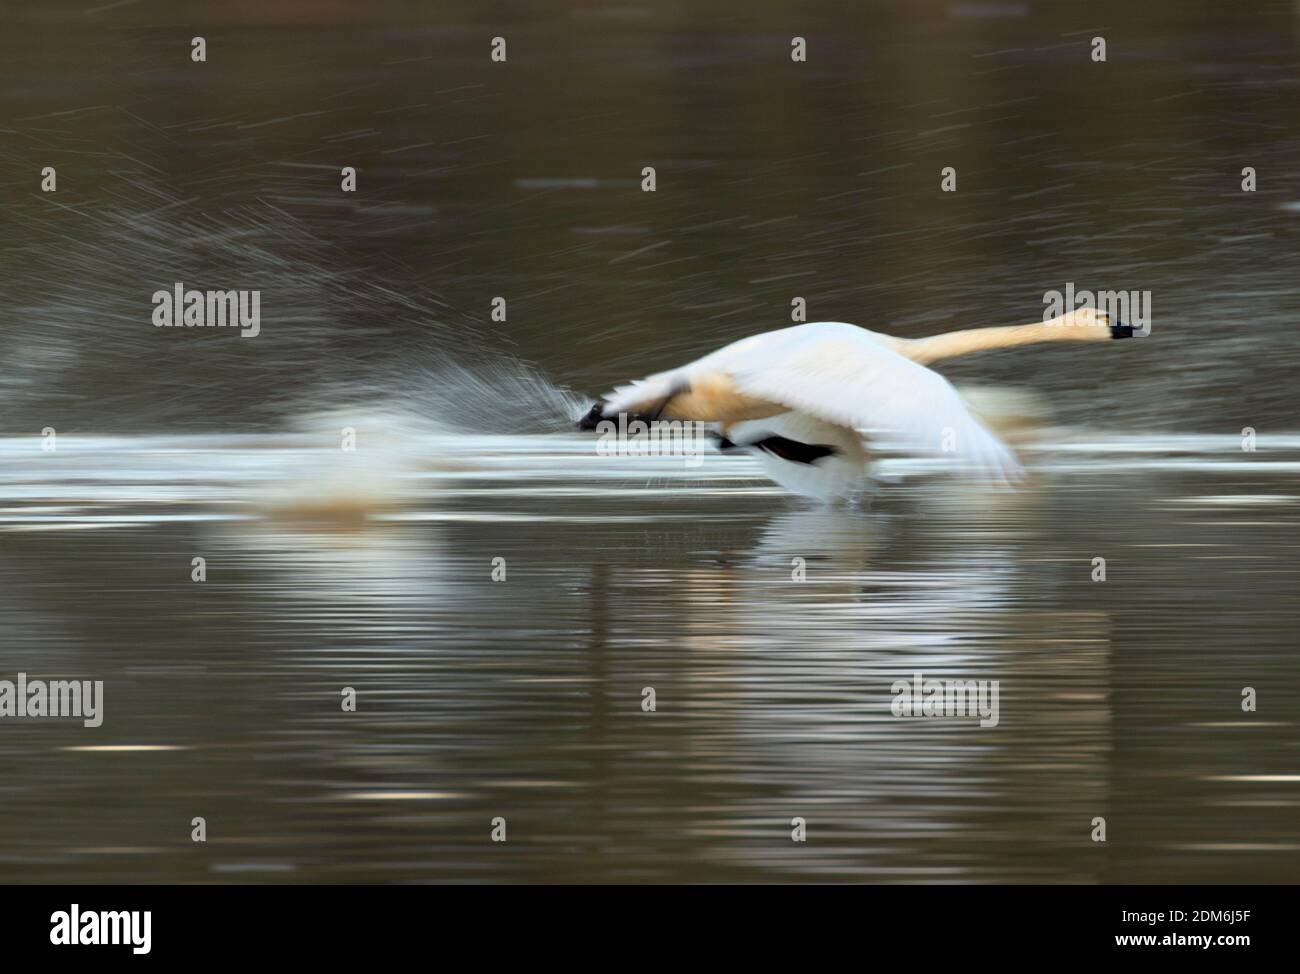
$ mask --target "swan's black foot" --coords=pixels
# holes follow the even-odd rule
[[[577,429],[582,430],[593,430],[597,429],[598,425],[604,418],[603,413],[604,403],[598,402],[592,406],[590,410],[579,419],[576,424]]]
[[[810,465],[825,457],[836,455],[840,452],[836,447],[819,444],[807,444],[778,436],[770,436],[751,444],[758,448],[788,461]]]
[[[740,446],[722,435],[718,434],[718,450],[724,454],[740,452],[744,452],[750,448],[757,448],[791,462],[801,463],[810,465],[827,456],[837,455],[840,451],[836,447],[818,444],[807,444],[784,437],[772,435]]]
[[[654,413],[622,413],[611,416],[605,414],[606,404],[602,402],[597,402],[575,423],[577,430],[588,431],[597,430],[601,422],[610,422],[616,425],[623,424],[620,428],[624,428],[634,422],[639,421],[648,425],[657,421],[661,410]]]

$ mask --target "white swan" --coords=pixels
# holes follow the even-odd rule
[[[840,322],[807,323],[742,339],[686,365],[617,388],[577,423],[588,430],[625,412],[646,420],[686,420],[721,425],[723,449],[743,449],[757,456],[775,481],[797,493],[826,498],[851,494],[864,475],[870,458],[863,441],[888,442],[920,454],[949,455],[970,472],[998,483],[1017,478],[1021,467],[1010,449],[972,414],[951,383],[926,366],[931,362],[985,350],[1056,341],[1100,341],[1133,336],[1135,330],[1100,310],[1085,308],[1049,321],[1017,326],[969,329],[921,339],[901,339]]]

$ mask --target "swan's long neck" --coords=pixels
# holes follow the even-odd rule
[[[1056,320],[1049,322],[1036,322],[1023,325],[988,327],[956,331],[926,338],[907,340],[900,343],[898,350],[914,361],[923,364],[989,350],[1049,342],[1099,341],[1117,337],[1110,326],[1101,324],[1073,325]]]

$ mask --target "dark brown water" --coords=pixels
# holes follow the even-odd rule
[[[1300,438],[1295,387],[1300,148],[1296,130],[1299,17],[1293,4],[872,4],[835,8],[548,5],[485,15],[477,5],[227,3],[219,14],[143,1],[105,9],[58,3],[10,15],[0,48],[0,676],[104,680],[104,725],[0,720],[0,881],[817,881],[1292,882],[1300,875],[1300,658],[1297,654]],[[953,377],[1035,392],[1052,412],[1024,456],[1033,476],[1018,492],[976,492],[897,460],[868,507],[816,507],[784,496],[745,458],[607,458],[563,426],[584,395],[788,320],[792,298],[805,297],[811,318],[853,321],[901,335],[1038,318],[1048,288],[1151,289],[1153,334],[1141,343],[1037,349],[954,364]],[[262,290],[261,336],[153,328],[149,295],[173,284]],[[999,724],[894,718],[890,685],[913,675],[1000,682]],[[359,192],[339,192],[342,165],[359,169]],[[789,61],[793,35],[809,38],[809,63]],[[937,192],[945,165],[958,168],[958,193]],[[57,167],[58,193],[39,192],[41,167]],[[188,60],[193,35],[208,38],[208,63]],[[1096,33],[1109,39],[1107,63],[1087,59]],[[508,38],[507,63],[487,59],[494,35]],[[658,168],[658,192],[639,192],[644,165]],[[494,296],[508,298],[508,321],[489,320]],[[1257,169],[1258,191],[1241,192],[1242,167]],[[357,429],[356,452],[339,450],[342,427]],[[357,689],[357,712],[340,710],[341,688]],[[808,842],[791,842],[792,818],[807,820]],[[194,816],[207,820],[207,843],[190,841]]]

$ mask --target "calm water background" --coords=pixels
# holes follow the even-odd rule
[[[479,4],[229,3],[221,9],[143,1],[105,9],[62,2],[6,11],[0,51],[0,674],[105,680],[105,725],[0,722],[0,881],[479,881],[483,880],[1290,881],[1300,878],[1300,661],[1297,657],[1300,425],[1296,418],[1300,16],[1294,4],[867,4],[818,8],[539,4],[484,12]],[[815,508],[783,496],[744,458],[601,458],[565,425],[587,394],[788,320],[791,298],[806,297],[810,314],[909,335],[1038,318],[1044,290],[1084,287],[1151,289],[1155,316],[1149,341],[1033,350],[952,364],[954,380],[1022,389],[1052,404],[1025,456],[1035,475],[1018,494],[967,492],[917,466],[893,461],[870,509]],[[179,280],[190,287],[262,289],[261,337],[152,328],[150,294]],[[915,673],[1001,681],[1001,725],[893,719],[889,684]],[[338,191],[342,165],[359,169],[359,193]],[[58,193],[39,193],[40,167],[58,168]],[[789,61],[793,35],[808,37],[810,62]],[[507,64],[487,60],[492,36],[508,38]],[[1094,34],[1108,38],[1107,64],[1087,59]],[[945,165],[958,168],[958,193],[936,190]],[[193,35],[208,38],[208,63],[189,62]],[[493,816],[509,820],[507,844],[488,841]],[[658,168],[658,193],[639,192],[644,165]],[[791,817],[808,819],[809,842],[790,842]],[[1241,687],[1258,689],[1259,712],[1241,713]],[[359,690],[358,712],[339,711],[342,686]],[[189,841],[192,817],[207,819],[208,843]],[[356,453],[338,450],[342,427],[358,429]],[[1240,192],[1242,166],[1257,169],[1258,192]],[[488,320],[496,295],[508,298],[508,322]],[[1089,841],[1094,816],[1107,818],[1108,842]],[[190,582],[193,557],[207,558],[208,581]],[[1258,430],[1258,452],[1241,451],[1242,427]]]

